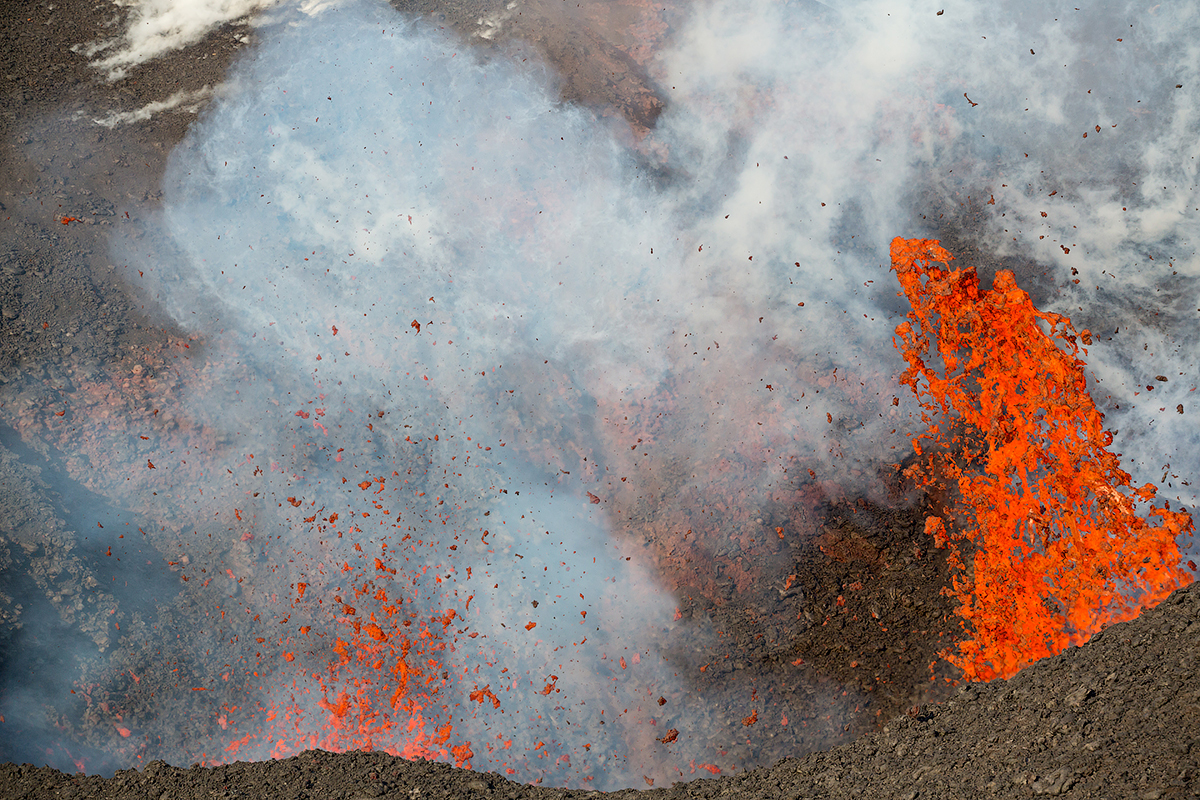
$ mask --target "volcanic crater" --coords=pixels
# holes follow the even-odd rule
[[[484,438],[433,420],[441,395],[404,408],[335,389],[334,358],[391,364],[388,336],[431,337],[422,357],[469,335],[436,315],[391,320],[362,335],[350,321],[321,326],[319,396],[308,374],[271,377],[212,328],[200,332],[172,316],[170,294],[138,273],[180,256],[155,230],[163,224],[168,163],[231,70],[252,55],[262,22],[244,16],[213,26],[201,39],[106,80],[80,45],[119,36],[131,10],[69,1],[1,11],[7,43],[0,133],[10,154],[0,166],[6,249],[0,256],[0,571],[0,786],[3,797],[258,796],[303,797],[573,797],[633,785],[657,797],[956,797],[968,794],[1196,797],[1200,696],[1192,689],[1200,630],[1195,587],[1180,588],[1160,605],[1003,680],[971,684],[944,655],[969,635],[957,613],[950,549],[930,535],[927,519],[942,514],[954,491],[914,481],[915,456],[888,439],[914,412],[892,366],[851,362],[736,331],[727,342],[672,339],[672,369],[650,381],[653,365],[630,368],[650,390],[633,399],[604,391],[613,378],[576,369],[571,353],[525,348],[469,386],[499,409]],[[685,32],[689,8],[638,3],[420,3],[395,3],[406,23],[449,29],[486,64],[536,58],[548,66],[556,102],[585,109],[656,186],[682,179],[653,133],[672,105],[654,55]],[[1039,304],[1063,290],[1034,259],[981,245],[992,225],[988,204],[926,188],[904,201],[930,210],[923,223],[986,276],[1010,268]],[[825,454],[787,444],[809,434],[781,421],[782,435],[756,438],[759,416],[783,403],[811,403]],[[246,422],[267,406],[282,419],[279,449],[247,450]],[[551,569],[586,570],[583,549],[610,569],[612,597]],[[821,3],[792,7],[812,31],[834,33],[847,23]],[[774,353],[791,371],[759,386],[749,354]],[[553,536],[600,520],[608,527],[601,546]],[[247,409],[202,401],[238,385],[251,397]],[[537,210],[513,204],[507,224],[537,232]],[[118,229],[139,255],[117,265],[109,240]],[[196,102],[128,118],[183,91]],[[747,128],[772,102],[746,97]],[[545,657],[563,670],[513,677]],[[907,313],[890,287],[876,308]],[[834,238],[852,250],[852,214]],[[530,182],[552,200],[568,190]],[[885,264],[874,280],[893,287]],[[541,332],[527,319],[516,335]]]

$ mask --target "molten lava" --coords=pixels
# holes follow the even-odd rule
[[[360,544],[354,547],[363,567],[336,566],[334,574],[348,582],[344,587],[330,586],[335,607],[340,609],[332,629],[317,632],[307,625],[299,627],[302,640],[289,640],[306,650],[308,657],[298,662],[293,652],[282,652],[284,660],[299,667],[289,701],[269,708],[265,727],[232,741],[225,751],[236,757],[240,748],[253,741],[272,743],[272,757],[283,757],[314,747],[341,753],[351,749],[380,750],[405,757],[451,760],[458,766],[470,767],[471,742],[448,745],[453,728],[450,724],[437,725],[424,710],[439,706],[438,692],[447,684],[447,674],[437,675],[435,654],[446,647],[445,637],[458,613],[452,609],[423,621],[394,595],[399,587],[391,578],[398,572],[376,557],[371,568]],[[303,602],[309,584],[297,582],[293,608],[302,611],[313,604]],[[317,711],[302,696],[315,694]],[[319,645],[319,638],[333,638],[332,645]],[[381,554],[387,559],[387,545],[383,543]]]
[[[909,471],[931,494],[947,497],[944,518],[930,517],[925,528],[938,546],[949,547],[956,576],[945,592],[956,599],[968,638],[943,655],[974,681],[1010,676],[1034,661],[1082,643],[1108,624],[1129,619],[1193,579],[1181,566],[1177,538],[1195,530],[1189,513],[1152,503],[1144,516],[1135,507],[1156,497],[1154,484],[1133,488],[1116,455],[1106,449],[1113,440],[1088,392],[1079,342],[1091,344],[1090,331],[1075,331],[1067,317],[1037,310],[1009,271],[997,272],[991,291],[982,290],[974,268],[948,270],[952,256],[934,240],[894,238],[891,247],[892,266],[913,309],[893,340],[909,365],[900,380],[916,392],[928,430],[913,441],[919,462]],[[969,541],[974,557],[965,563],[958,542]]]

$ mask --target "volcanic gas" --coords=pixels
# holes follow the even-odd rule
[[[1194,10],[1160,7],[1134,28],[1116,9],[1057,14],[1034,4],[950,5],[943,16],[914,3],[670,3],[521,0],[477,14],[474,5],[351,1],[231,4],[242,54],[218,86],[171,93],[139,108],[71,108],[72,160],[99,175],[73,200],[23,191],[14,203],[44,222],[0,272],[12,342],[55,342],[22,362],[0,389],[0,452],[5,478],[2,719],[6,757],[103,772],[156,760],[209,764],[284,756],[309,748],[384,750],[562,786],[613,789],[733,772],[844,742],[965,681],[1005,677],[1157,602],[1193,577],[1195,340],[1195,145],[1200,108],[1180,87],[1198,73]],[[117,93],[152,76],[165,52],[229,34],[210,7],[135,3],[127,36],[81,48]],[[10,311],[10,298],[83,283],[76,272],[40,269],[34,254],[91,235],[104,263],[88,274],[122,301]],[[166,119],[187,127],[153,166],[121,136]],[[152,168],[157,189],[122,193],[99,166]],[[75,172],[46,156],[48,192],[73,193]],[[78,342],[111,342],[103,360]],[[23,153],[49,153],[31,134]],[[951,250],[976,267],[950,269]]]

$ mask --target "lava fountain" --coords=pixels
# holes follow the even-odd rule
[[[960,601],[959,615],[970,625],[970,636],[950,656],[971,680],[1009,677],[1036,660],[1080,644],[1107,625],[1133,618],[1143,606],[1153,606],[1193,578],[1180,562],[1179,540],[1195,532],[1190,513],[1170,510],[1169,501],[1146,512],[1160,521],[1154,525],[1138,513],[1134,502],[1154,500],[1158,489],[1152,484],[1130,488],[1130,477],[1107,447],[1113,440],[1090,396],[1080,350],[1092,341],[1090,330],[1075,331],[1067,317],[1038,311],[1008,271],[997,272],[992,290],[981,290],[975,269],[948,270],[951,255],[934,241],[894,239],[891,248],[893,267],[914,310],[897,329],[897,345],[910,367],[900,378],[919,397],[929,429],[913,441],[920,461],[910,469],[926,487],[945,487],[952,499],[943,513],[953,518],[956,530],[948,534],[942,517],[929,516],[926,526],[939,547],[949,546],[957,575],[947,591]],[[975,549],[969,569],[956,542],[968,539]]]

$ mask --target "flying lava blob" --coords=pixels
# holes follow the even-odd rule
[[[974,681],[1010,676],[1038,659],[1082,643],[1107,625],[1132,618],[1193,579],[1181,566],[1177,539],[1195,531],[1188,511],[1154,503],[1141,515],[1136,506],[1154,501],[1158,489],[1150,483],[1135,488],[1109,447],[1113,438],[1088,392],[1081,352],[1092,341],[1090,331],[1076,331],[1067,317],[1037,310],[1009,271],[998,271],[991,291],[981,289],[975,269],[949,270],[953,256],[934,240],[896,238],[891,243],[892,266],[913,309],[893,340],[909,366],[899,379],[917,394],[928,429],[912,441],[919,460],[909,471],[924,487],[947,499],[944,517],[930,516],[925,527],[939,547],[948,547],[956,574],[945,592],[957,600],[968,638],[944,655]]]
[[[315,748],[336,752],[377,749],[407,758],[452,760],[456,766],[469,767],[473,753],[469,742],[449,742],[454,725],[434,719],[425,708],[443,706],[439,693],[446,687],[448,673],[438,669],[437,653],[446,649],[458,612],[452,608],[422,620],[415,603],[399,599],[406,577],[377,557],[368,560],[361,545],[354,547],[360,566],[351,568],[349,562],[327,574],[326,599],[332,600],[330,614],[312,613],[318,598],[304,599],[308,584],[298,583],[293,608],[297,617],[312,617],[317,625],[298,625],[299,637],[279,643],[293,649],[280,651],[281,658],[295,669],[286,700],[267,705],[263,726],[230,741],[224,754],[236,758],[247,745],[266,745],[275,759]],[[379,553],[388,559],[386,542]]]

